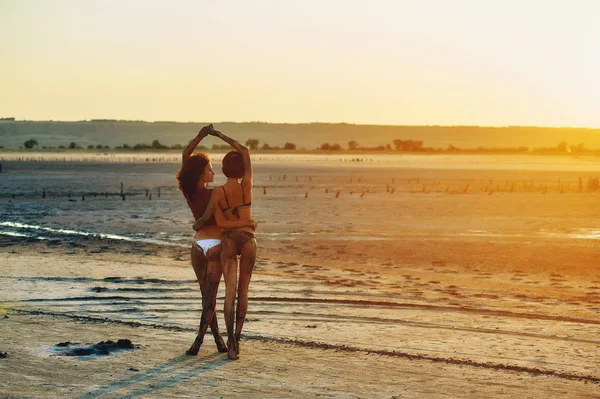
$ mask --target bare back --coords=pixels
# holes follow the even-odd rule
[[[234,179],[229,179],[226,184],[216,189],[218,196],[218,206],[222,209],[225,220],[236,221],[249,221],[252,217],[252,210],[251,206],[252,196],[252,188],[251,184],[239,183]],[[234,229],[241,231],[246,231],[253,234],[253,229],[248,226]]]
[[[191,198],[184,194],[189,207],[195,219],[199,219],[205,211],[208,205],[209,199],[213,190],[204,188],[201,189]],[[194,240],[209,239],[219,239],[222,233],[222,229],[217,225],[214,216],[206,223],[204,227],[195,233]]]

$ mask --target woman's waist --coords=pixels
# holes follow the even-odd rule
[[[254,234],[254,230],[249,226],[243,226],[245,227],[231,228],[225,229],[224,228],[223,233],[235,231],[243,231],[248,232]]]
[[[199,230],[195,233],[194,238],[195,241],[203,239],[220,239],[222,233],[222,229],[216,225],[210,225],[204,227],[200,230]]]

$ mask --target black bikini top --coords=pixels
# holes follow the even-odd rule
[[[226,192],[224,186],[220,186],[222,187],[226,202],[228,207],[225,209],[223,209],[223,213],[227,211],[232,210],[232,214],[236,216],[238,219],[240,218],[239,213],[239,209],[242,208],[250,208],[251,206],[251,202],[245,203],[244,193],[243,186],[242,189],[242,199],[243,203],[242,205],[234,206],[230,206]]]

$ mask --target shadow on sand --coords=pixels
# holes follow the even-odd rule
[[[95,398],[103,395],[112,394],[122,398],[128,399],[142,397],[148,393],[172,387],[178,383],[208,371],[212,370],[230,363],[227,359],[226,354],[216,353],[199,358],[182,355],[174,358],[131,377],[116,381],[111,384],[88,393],[78,396],[79,399],[86,399]]]

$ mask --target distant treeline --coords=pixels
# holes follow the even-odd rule
[[[530,149],[526,147],[486,148],[482,147],[472,148],[460,148],[453,145],[443,148],[425,147],[423,141],[415,140],[407,140],[395,139],[392,143],[373,147],[360,146],[356,140],[352,140],[344,147],[337,143],[325,143],[311,151],[336,152],[342,151],[355,152],[425,153],[498,154],[549,154],[554,155],[567,154],[590,155],[600,155],[600,149],[588,149],[581,143],[577,145],[569,145],[565,140],[555,146],[546,148],[542,147]],[[136,151],[177,150],[183,150],[187,145],[178,144],[170,146],[164,145],[159,140],[154,140],[151,144],[139,143],[134,145],[124,144],[113,148],[117,150]],[[50,150],[54,149],[67,150],[108,150],[112,147],[100,144],[83,147],[72,141],[68,146],[61,145],[57,147],[49,146],[40,146],[36,139],[29,139],[19,148],[32,149],[40,148]],[[248,139],[245,143],[251,150],[266,151],[297,151],[297,146],[293,143],[287,142],[283,147],[271,146],[267,143],[260,145],[259,139]],[[214,144],[211,150],[229,150],[231,146]],[[196,148],[201,151],[209,150],[206,146],[201,145]]]
[[[328,143],[335,152],[338,144],[340,149],[347,149],[349,141],[355,140],[361,149],[385,150],[388,144],[394,149],[393,140],[425,142],[427,147],[435,149],[488,149],[525,146],[532,150],[538,148],[553,148],[561,141],[577,144],[581,143],[587,148],[600,148],[600,129],[527,127],[514,126],[498,127],[456,126],[413,126],[361,125],[342,123],[302,123],[296,124],[253,122],[236,123],[211,121],[182,123],[165,121],[153,122],[98,119],[91,121],[66,122],[56,121],[25,121],[3,118],[0,122],[0,145],[9,148],[22,147],[24,142],[30,139],[37,139],[41,146],[68,147],[73,142],[84,148],[100,145],[112,148],[121,147],[126,143],[133,148],[138,143],[145,143],[150,146],[153,139],[170,148],[189,142],[204,125],[212,122],[217,129],[243,143],[252,138],[260,141],[259,149],[270,147],[283,149],[286,143],[293,143],[297,150],[314,150]],[[224,144],[215,138],[207,138],[202,144],[208,146]]]

